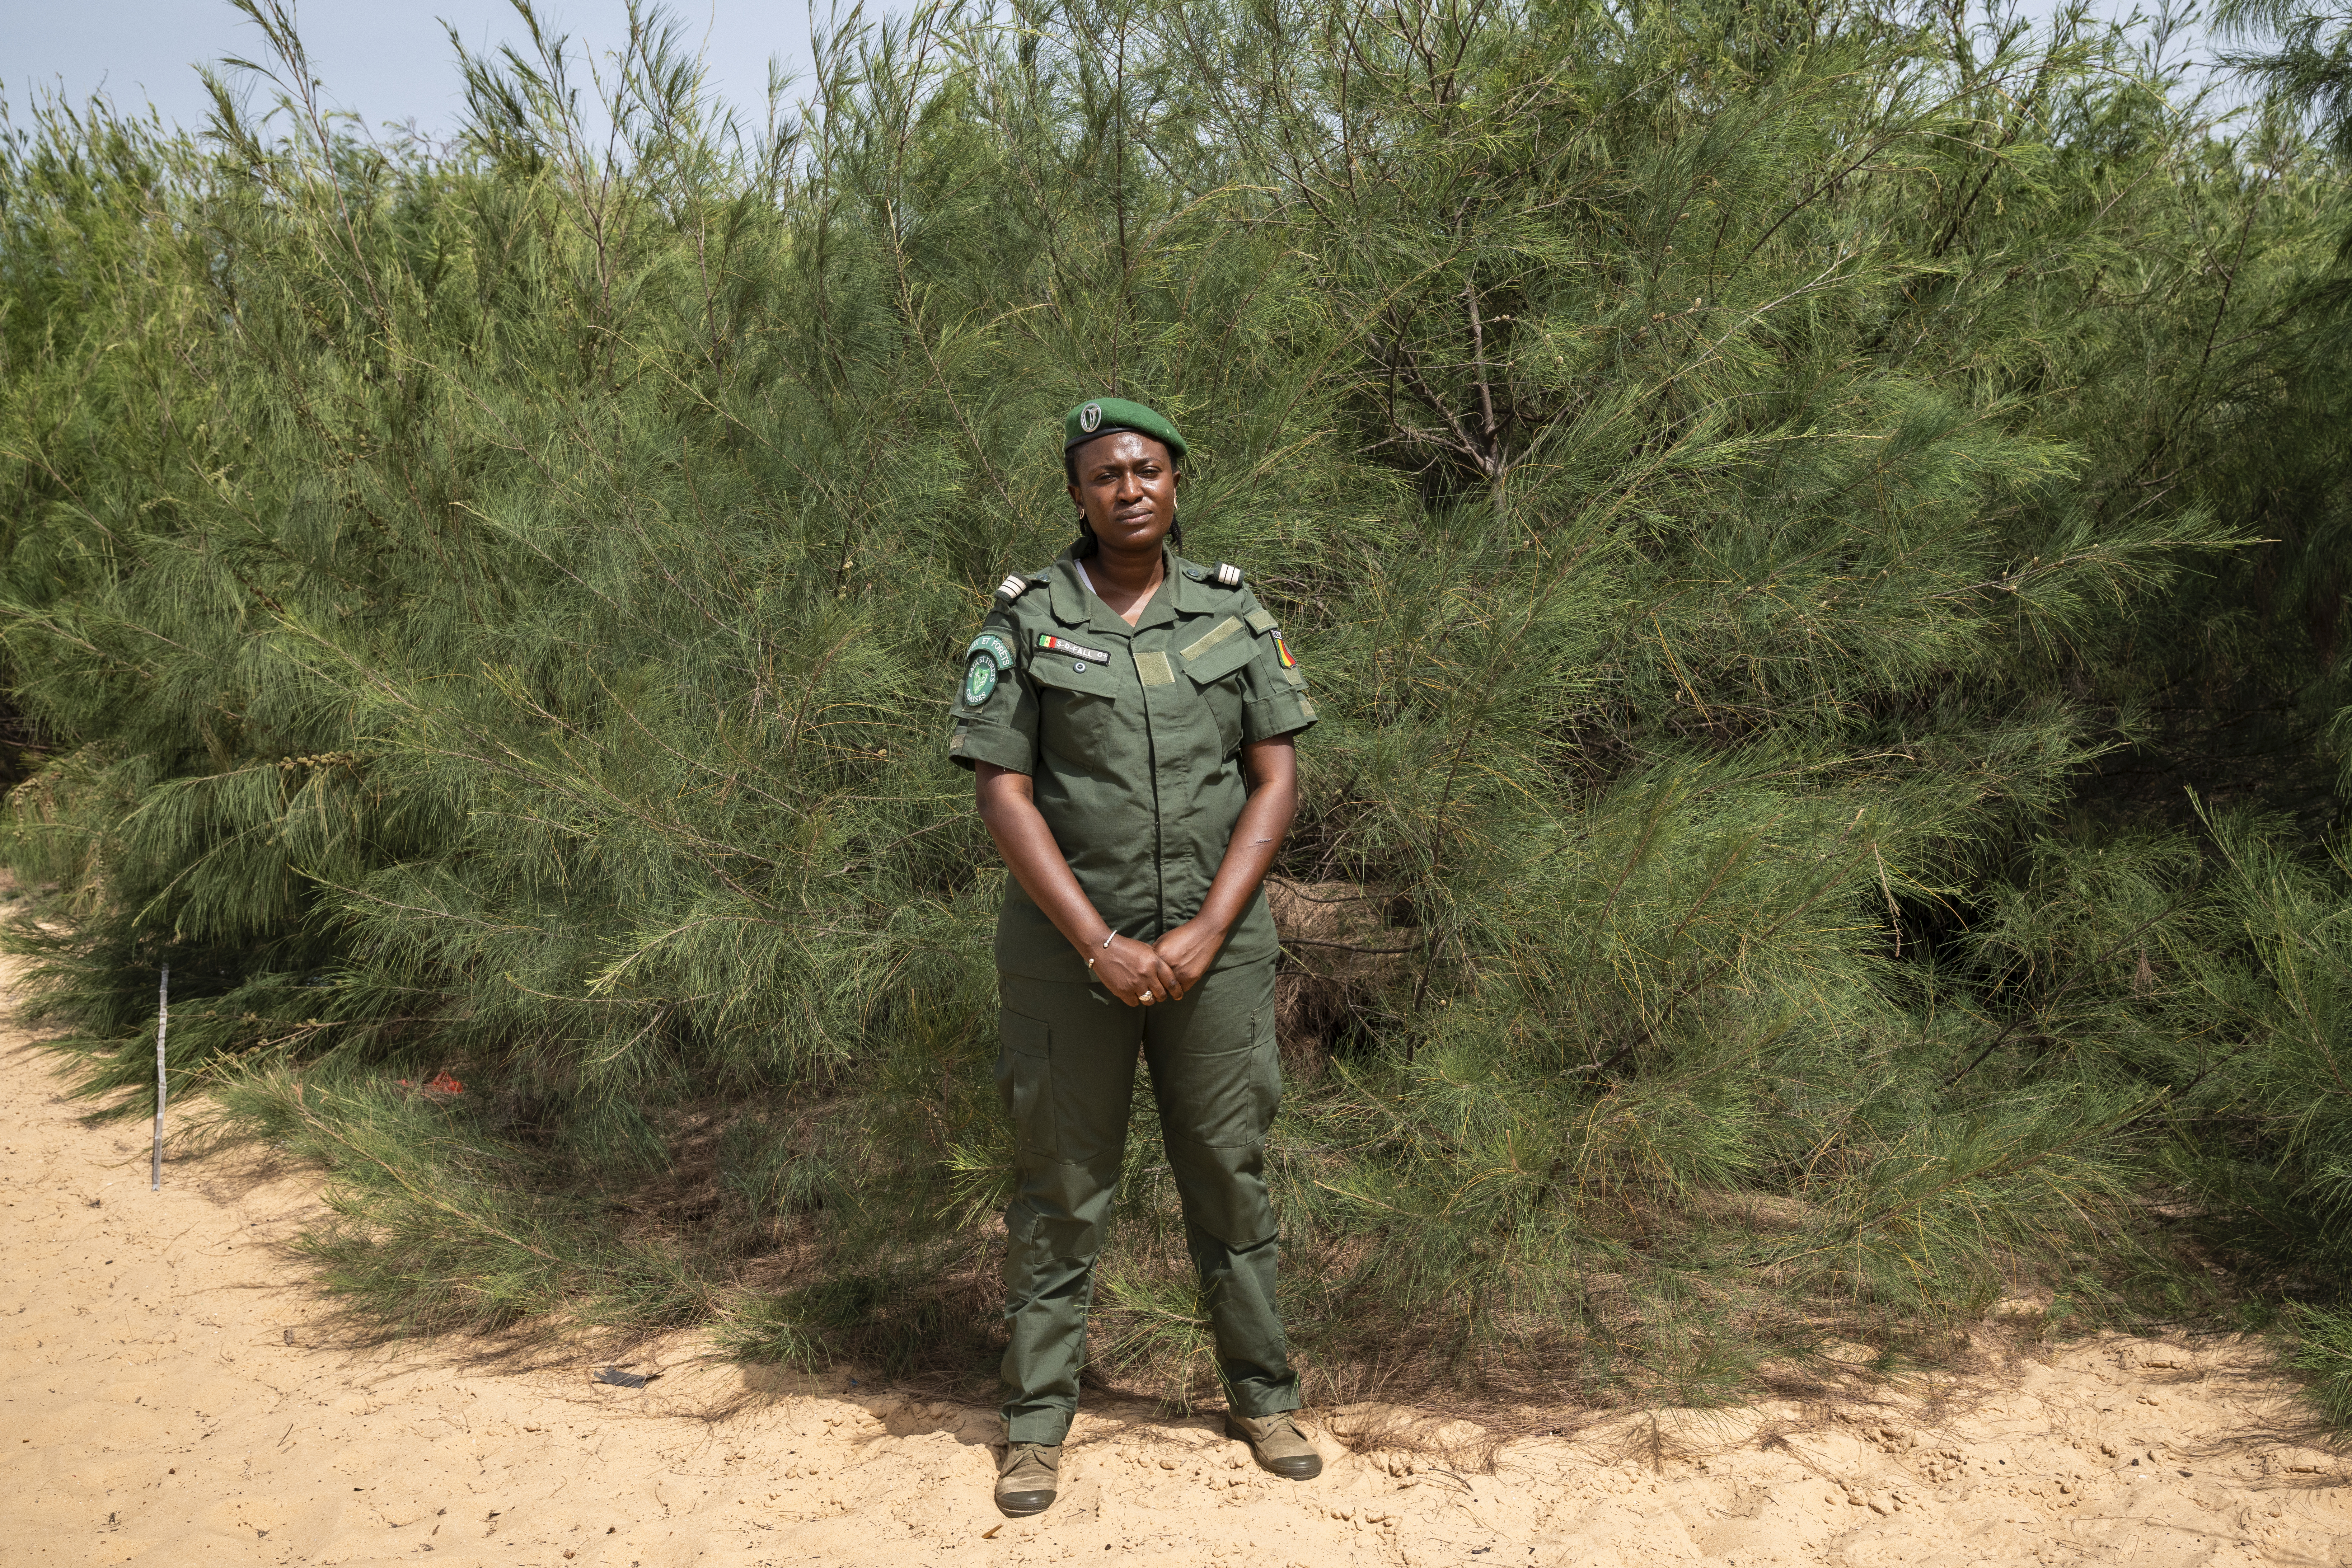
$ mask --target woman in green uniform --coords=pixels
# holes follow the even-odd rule
[[[1273,1011],[1276,933],[1260,889],[1296,808],[1293,737],[1317,716],[1277,624],[1229,564],[1208,570],[1177,556],[1177,495],[1186,444],[1171,423],[1139,403],[1103,398],[1065,417],[1066,477],[1081,515],[1079,538],[1044,572],[1007,578],[968,653],[949,754],[975,771],[979,810],[1012,873],[994,938],[1002,1009],[998,1083],[1018,1139],[1018,1190],[1007,1211],[1007,1446],[995,1496],[1006,1514],[1036,1513],[1054,1500],[1061,1445],[1076,1408],[1093,1271],[1121,1167],[1138,1046],[1148,1062],[1194,1261],[1211,1310],[1232,1435],[1249,1442],[1260,1465],[1293,1479],[1318,1474],[1321,1461],[1290,1419],[1300,1400],[1276,1306],[1276,1227],[1262,1173],[1262,1146],[1281,1089]]]

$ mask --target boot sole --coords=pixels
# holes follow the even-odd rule
[[[1043,1500],[1033,1506],[1016,1506],[1005,1497],[1000,1496],[994,1500],[1002,1514],[1008,1518],[1030,1517],[1045,1511],[1053,1504],[1057,1493],[1045,1493]],[[1038,1494],[1013,1494],[1017,1497],[1034,1496]]]

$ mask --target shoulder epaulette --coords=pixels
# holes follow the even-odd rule
[[[1007,575],[998,586],[995,591],[997,598],[1008,605],[1018,600],[1029,588],[1046,580],[1043,574],[1030,576],[1015,572]]]
[[[1214,578],[1218,586],[1230,590],[1241,587],[1244,579],[1242,569],[1229,562],[1221,562],[1215,570]]]

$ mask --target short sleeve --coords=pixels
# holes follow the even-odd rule
[[[1317,723],[1318,716],[1307,690],[1307,679],[1275,616],[1255,603],[1253,595],[1249,610],[1244,618],[1256,643],[1254,657],[1245,668],[1246,695],[1244,715],[1244,739],[1253,743],[1303,731]]]
[[[1027,776],[1034,773],[1039,712],[1038,699],[1019,658],[1020,631],[1013,619],[1001,606],[989,614],[961,661],[953,710],[954,725],[947,746],[950,760],[968,769],[984,761]]]

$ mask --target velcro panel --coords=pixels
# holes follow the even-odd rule
[[[1247,625],[1255,633],[1262,634],[1274,631],[1278,623],[1276,618],[1265,609],[1261,607],[1251,612],[1245,618]]]
[[[1147,686],[1172,685],[1177,678],[1173,665],[1167,653],[1156,651],[1136,653],[1135,661],[1141,684]]]
[[[1238,618],[1227,617],[1208,633],[1181,650],[1181,655],[1189,664],[1214,647],[1243,632],[1244,624]]]

